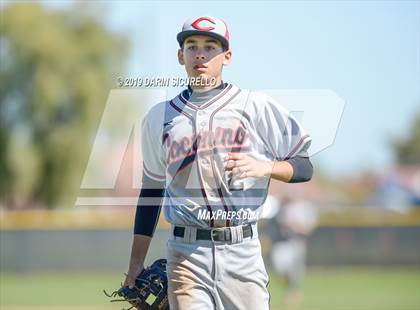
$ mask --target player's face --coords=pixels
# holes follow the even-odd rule
[[[192,77],[196,78],[201,77],[207,79],[216,78],[218,81],[221,80],[221,76],[223,65],[229,64],[231,57],[231,50],[224,51],[221,42],[208,36],[198,35],[194,35],[187,38],[184,42],[183,48],[178,50],[178,59],[180,64],[185,66],[188,77]]]

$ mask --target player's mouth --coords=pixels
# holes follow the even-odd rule
[[[208,67],[206,65],[202,64],[197,64],[199,65],[195,65],[194,68],[196,71],[202,72],[206,71]]]

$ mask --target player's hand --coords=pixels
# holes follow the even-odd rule
[[[137,278],[139,274],[143,271],[144,267],[143,265],[142,265],[138,267],[138,269],[134,272],[129,272],[126,276],[123,286],[125,287],[129,287],[130,289],[134,287],[135,285],[136,278]]]
[[[257,160],[253,158],[242,153],[228,153],[224,160],[227,164],[226,165],[225,170],[232,171],[234,179],[241,179],[249,177],[261,178],[262,177],[270,176],[273,168],[274,162],[268,161],[263,161]]]

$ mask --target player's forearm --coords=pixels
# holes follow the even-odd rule
[[[313,173],[313,167],[308,157],[295,157],[284,161],[275,161],[271,163],[271,173],[269,173],[270,177],[284,182],[291,183],[296,183],[305,182],[309,181],[312,177]]]
[[[139,199],[137,205],[134,226],[134,235],[142,235],[152,237],[155,231],[158,221],[161,209],[161,206],[164,194],[164,183],[155,181],[143,174],[142,188],[140,192]]]
[[[293,176],[293,168],[291,164],[286,161],[273,161],[269,167],[268,170],[268,176],[274,179],[279,180],[285,182],[289,182]]]
[[[129,266],[128,275],[135,278],[143,268],[145,258],[147,254],[152,238],[148,236],[142,235],[134,235],[133,240],[130,261]]]
[[[143,268],[145,258],[160,215],[160,206],[164,191],[162,183],[154,181],[143,174],[142,187],[140,193],[135,216],[133,241],[129,266],[128,277],[135,278],[140,273]],[[155,205],[150,203],[157,203]]]

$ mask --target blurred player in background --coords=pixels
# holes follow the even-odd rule
[[[299,306],[303,300],[303,296],[301,292],[301,286],[305,273],[307,242],[308,237],[316,226],[317,220],[317,216],[316,207],[310,202],[303,200],[292,200],[288,197],[284,197],[281,202],[280,207],[276,215],[272,221],[272,232],[273,244],[270,253],[270,257],[271,263],[275,271],[285,282],[285,290],[284,303],[288,306]]]

